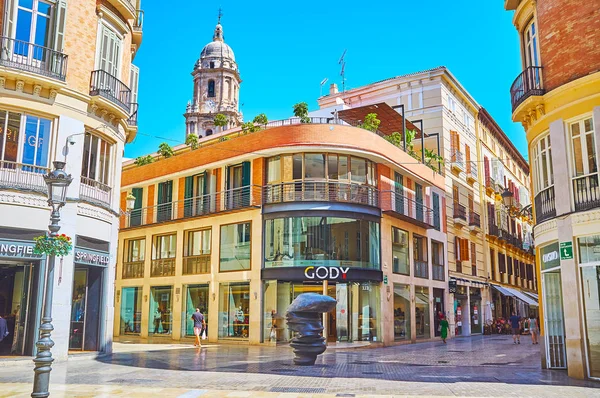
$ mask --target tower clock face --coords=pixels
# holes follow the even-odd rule
[[[216,105],[214,101],[212,100],[208,100],[206,103],[207,106],[210,111],[214,111],[216,107]]]

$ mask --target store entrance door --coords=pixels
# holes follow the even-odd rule
[[[0,342],[0,355],[32,355],[33,345],[33,337],[35,333],[36,324],[35,320],[37,297],[37,268],[32,263],[26,264],[9,262],[0,264],[0,314],[7,322],[7,330],[9,334]]]
[[[88,351],[99,351],[99,338],[101,295],[101,285],[103,269],[99,267],[77,266],[74,273],[72,295],[71,318],[69,345],[69,350]]]

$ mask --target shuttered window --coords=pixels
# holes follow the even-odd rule
[[[472,275],[475,276],[477,275],[477,271],[476,252],[476,244],[473,242],[471,242],[471,259]]]
[[[97,61],[97,69],[102,70],[115,77],[120,79],[120,69],[121,49],[122,45],[121,40],[114,31],[105,25],[102,25],[101,30],[101,39]]]
[[[132,188],[132,194],[135,198],[134,206],[130,213],[130,226],[137,226],[141,225],[142,219],[143,194],[143,188]]]

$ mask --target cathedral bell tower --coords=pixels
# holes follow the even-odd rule
[[[228,125],[222,129],[232,128],[241,125],[244,119],[239,109],[239,88],[241,80],[233,51],[224,41],[223,29],[220,23],[221,13],[219,13],[219,21],[215,28],[212,41],[204,47],[192,73],[194,86],[192,101],[188,103],[184,116],[186,120],[186,135],[195,134],[199,137],[205,137],[220,131],[221,127],[216,127],[213,122],[215,115],[222,113],[228,118]]]

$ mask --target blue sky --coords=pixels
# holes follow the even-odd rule
[[[134,157],[155,151],[162,141],[175,145],[184,141],[185,129],[183,114],[193,88],[190,74],[202,48],[212,39],[219,6],[223,8],[222,24],[226,41],[234,50],[243,81],[240,90],[240,101],[245,118],[250,119],[263,112],[272,120],[290,117],[293,104],[306,100],[311,110],[316,109],[322,78],[340,84],[338,59],[346,48],[346,88],[356,87],[389,77],[445,65],[479,103],[488,110],[519,150],[526,156],[526,139],[521,125],[512,122],[509,88],[521,69],[517,33],[512,24],[512,13],[504,10],[502,1],[460,0],[383,1],[369,2],[348,0],[335,2],[307,0],[301,2],[273,1],[241,1],[223,0],[218,2],[171,0],[168,7],[160,0],[141,0],[145,14],[143,44],[134,61],[140,68],[140,103],[138,135],[134,142],[126,146],[125,156]]]

